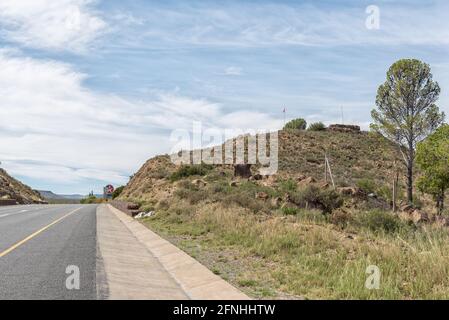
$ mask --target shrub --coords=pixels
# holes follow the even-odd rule
[[[281,191],[285,192],[296,191],[297,189],[297,184],[293,179],[289,179],[280,182],[280,187]]]
[[[362,212],[354,216],[357,225],[368,229],[374,232],[382,231],[388,233],[393,233],[397,231],[404,225],[402,221],[396,216],[391,213],[380,210],[372,210],[370,211]]]
[[[305,120],[301,118],[297,118],[290,121],[284,126],[284,130],[292,129],[305,130],[307,126],[307,122]]]
[[[282,213],[285,215],[296,215],[298,212],[298,208],[292,207],[286,207],[288,206],[281,208]]]
[[[326,126],[321,122],[315,122],[317,123],[313,123],[309,126],[308,130],[311,131],[322,131],[326,130]]]
[[[376,184],[373,180],[364,178],[365,179],[361,179],[356,182],[357,187],[361,189],[367,193],[374,193],[376,190]]]
[[[170,180],[173,182],[190,176],[199,175],[204,175],[208,173],[209,171],[213,169],[212,165],[201,164],[199,165],[183,165],[176,170],[175,172],[170,175]]]
[[[113,199],[115,199],[120,196],[120,195],[123,191],[125,187],[126,186],[119,186],[121,187],[116,188],[113,193],[112,196]]]
[[[333,190],[323,190],[315,186],[311,185],[302,191],[294,194],[292,198],[293,202],[302,207],[313,208],[317,208],[321,210],[325,213],[330,213],[334,210],[342,206],[343,200],[339,194]]]

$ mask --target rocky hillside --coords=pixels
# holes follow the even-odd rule
[[[312,178],[317,181],[324,180],[324,155],[326,151],[330,164],[332,173],[336,184],[343,187],[364,184],[369,180],[370,184],[378,186],[391,184],[394,171],[395,161],[399,159],[399,153],[396,147],[386,140],[378,135],[365,132],[350,132],[326,131],[322,132],[290,130],[288,131],[279,131],[279,170],[277,178],[284,179],[303,176]],[[147,200],[156,195],[160,197],[169,197],[173,191],[173,185],[166,179],[178,168],[171,163],[168,156],[158,156],[146,162],[130,181],[122,194],[122,198],[137,200]],[[232,175],[232,168],[220,166],[215,169]]]
[[[13,178],[4,170],[0,168],[0,205],[13,204],[24,204],[41,203],[43,202],[42,198],[39,193],[33,190],[19,181]]]

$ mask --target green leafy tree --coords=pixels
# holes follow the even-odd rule
[[[394,63],[387,72],[387,79],[378,89],[376,101],[377,108],[371,112],[374,123],[370,127],[398,145],[399,145],[407,170],[407,198],[409,203],[413,203],[413,179],[416,145],[442,124],[445,116],[439,109],[435,103],[438,99],[440,92],[440,88],[437,82],[433,81],[430,66],[416,59],[403,59]]]
[[[307,126],[307,122],[305,120],[301,118],[297,118],[290,121],[284,126],[284,130],[291,129],[305,130]]]
[[[113,193],[112,196],[113,199],[115,199],[120,196],[120,195],[123,191],[125,187],[126,186],[119,186],[121,187],[116,188]]]
[[[442,126],[426,139],[417,145],[416,162],[422,171],[422,175],[418,181],[418,186],[421,191],[432,195],[435,199],[437,208],[439,213],[443,212],[444,206],[445,193],[449,186],[449,125],[446,124]]]

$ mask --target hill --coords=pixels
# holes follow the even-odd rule
[[[324,153],[326,152],[336,184],[342,187],[366,183],[368,179],[373,186],[381,186],[385,184],[390,184],[395,171],[395,163],[400,157],[398,149],[390,142],[381,136],[365,132],[354,133],[350,132],[324,132],[289,130],[279,132],[279,170],[276,176],[280,179],[297,178],[301,176],[310,177],[317,181],[324,180]],[[122,198],[128,198],[136,200],[150,200],[156,189],[165,195],[171,188],[165,179],[178,168],[171,163],[169,157],[165,155],[148,160],[129,182],[122,194]],[[231,171],[230,166],[219,166],[217,170]]]
[[[400,156],[396,147],[378,135],[364,132],[312,131],[279,131],[279,172],[273,176],[258,176],[256,165],[250,178],[236,177],[232,166],[212,166],[208,165],[174,166],[167,155],[148,160],[129,182],[118,199],[137,203],[140,208],[130,214],[146,211],[149,215],[140,221],[197,259],[211,270],[251,296],[256,298],[297,299],[424,299],[447,298],[449,294],[449,285],[443,280],[449,278],[449,244],[448,219],[434,214],[422,194],[417,193],[416,209],[404,205],[398,213],[391,212],[391,187],[395,173],[395,162]],[[381,273],[381,284],[378,290],[370,290],[366,284],[370,265],[378,267]],[[336,187],[324,180],[324,151],[328,156]],[[405,199],[403,171],[400,167],[399,200]]]
[[[38,192],[33,190],[19,181],[8,175],[6,171],[0,168],[0,204],[22,204],[43,203],[44,201],[41,196]]]
[[[41,190],[37,190],[42,197],[48,200],[80,200],[84,198],[85,196],[77,194],[66,195],[64,194],[55,194],[55,193],[51,191]]]

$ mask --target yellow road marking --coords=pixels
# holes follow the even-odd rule
[[[33,238],[39,234],[43,232],[52,226],[56,224],[81,209],[82,208],[78,208],[78,209],[72,211],[60,218],[51,223],[35,232],[22,240],[18,242],[6,250],[0,253],[0,258],[3,257],[19,247]]]

